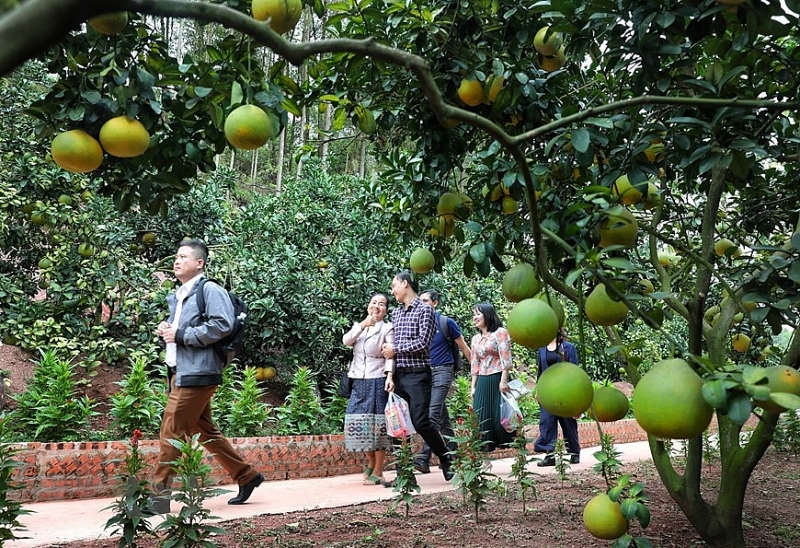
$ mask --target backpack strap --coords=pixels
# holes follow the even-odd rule
[[[196,286],[197,288],[195,296],[198,309],[202,318],[207,320],[208,318],[206,311],[206,301],[204,293],[204,285],[209,281],[216,283],[216,280],[210,280],[204,276],[197,281]],[[212,348],[217,356],[221,359],[223,363],[227,363],[227,358],[223,349],[220,348],[218,344],[213,344]]]
[[[453,364],[456,365],[458,356],[457,354],[458,350],[457,346],[449,331],[448,317],[440,314],[439,317],[439,322],[440,330],[448,343],[451,347],[451,352],[453,359]]]

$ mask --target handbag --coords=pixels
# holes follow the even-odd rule
[[[394,392],[390,392],[389,396],[385,409],[385,414],[387,431],[387,435],[397,438],[405,438],[416,431],[411,420],[408,404],[405,400],[398,396]]]
[[[346,369],[341,375],[338,387],[338,395],[343,398],[348,398],[351,396],[353,383],[353,379],[348,376],[348,372]]]
[[[511,433],[515,432],[523,423],[523,417],[519,407],[513,395],[505,393],[501,393],[500,414],[500,422],[505,431]]]

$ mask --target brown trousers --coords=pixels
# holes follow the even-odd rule
[[[209,386],[177,387],[173,376],[160,431],[160,447],[159,460],[154,477],[155,487],[159,489],[170,488],[174,472],[168,463],[180,457],[181,452],[168,441],[172,439],[187,440],[199,432],[199,440],[238,485],[244,485],[256,477],[257,471],[250,465],[244,462],[221,431],[214,424],[211,413],[211,399],[217,387]]]

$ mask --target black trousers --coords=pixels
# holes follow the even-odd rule
[[[393,378],[395,387],[394,392],[408,403],[412,423],[416,431],[435,454],[442,460],[448,451],[443,437],[429,416],[432,385],[432,377],[430,369],[425,370],[405,371],[396,368]]]

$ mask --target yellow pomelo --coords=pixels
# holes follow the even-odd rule
[[[424,274],[430,272],[435,265],[435,258],[432,252],[424,248],[418,248],[411,254],[410,261],[410,266],[412,271],[419,274]]]
[[[559,362],[546,368],[537,382],[536,387],[537,398],[540,406],[552,414],[561,417],[575,417],[586,411],[592,402],[594,392],[591,380],[587,373],[580,367],[570,362]]]
[[[271,366],[269,366],[264,368],[263,374],[264,380],[268,380],[267,381],[275,379],[277,375],[276,369]]]
[[[503,215],[511,215],[517,212],[518,207],[518,203],[515,199],[510,196],[503,196],[501,203],[501,207]]]
[[[459,194],[452,192],[445,192],[440,197],[437,204],[437,212],[445,218],[452,219],[456,210],[462,203],[462,198]]]
[[[274,138],[278,133],[278,125],[276,121],[258,106],[249,104],[237,107],[227,117],[224,124],[224,132],[229,143],[235,148],[245,150],[251,150],[261,147],[270,139]]]
[[[599,247],[607,247],[613,245],[620,245],[626,247],[633,247],[636,242],[638,234],[638,223],[632,213],[627,209],[623,207],[611,209],[607,217],[602,223],[599,228],[600,238]]]
[[[641,290],[643,294],[648,295],[654,292],[655,289],[653,283],[648,279],[641,279],[638,283]]]
[[[800,372],[790,367],[782,365],[777,365],[766,368],[767,385],[770,389],[770,393],[788,393],[800,396]],[[760,406],[766,411],[777,413],[781,413],[787,409],[777,404],[771,400],[754,400],[754,404]]]
[[[557,32],[550,32],[550,26],[545,26],[538,30],[534,38],[534,47],[537,52],[543,56],[551,56],[556,55],[563,43],[563,39],[561,33]]]
[[[650,142],[652,143],[646,148],[644,152],[645,156],[650,163],[653,163],[657,161],[663,153],[665,146],[661,141],[656,139]]]
[[[733,258],[738,258],[741,254],[741,249],[733,242],[729,239],[725,238],[721,238],[715,242],[714,247],[715,253],[719,256],[727,256]]]
[[[675,358],[658,362],[644,375],[634,389],[632,403],[635,419],[648,434],[663,439],[685,439],[697,436],[706,430],[714,412],[702,395],[703,381],[685,360]]]
[[[77,173],[84,173],[92,171],[98,168],[102,162],[103,156],[103,151],[98,141],[83,130],[76,129],[61,133],[54,138],[51,144],[51,154],[55,162],[65,170]]]
[[[443,216],[438,219],[438,227],[437,234],[442,237],[447,238],[451,237],[453,235],[455,228],[455,220]]]
[[[594,394],[592,403],[587,413],[590,417],[595,418],[600,422],[613,422],[622,419],[627,415],[629,408],[629,402],[627,396],[620,390],[613,386],[600,386],[594,390]]]
[[[117,33],[124,29],[128,21],[128,13],[123,11],[124,12],[117,12],[107,13],[92,17],[88,21],[88,25],[93,28],[96,32],[106,35],[112,35]]]
[[[609,496],[605,493],[601,493],[592,498],[586,505],[583,512],[583,522],[588,532],[595,537],[606,540],[613,540],[619,538],[627,532],[628,528],[628,522],[622,513],[621,508],[619,503],[611,500]]]
[[[269,25],[277,34],[283,34],[293,29],[297,24],[301,16],[303,5],[301,0],[253,0],[252,5],[252,10],[253,16],[256,20],[263,21],[269,20]]]
[[[566,61],[564,48],[562,46],[554,55],[550,56],[540,55],[542,54],[537,55],[537,61],[542,69],[547,72],[553,72],[562,68]]]
[[[589,320],[596,325],[601,326],[610,326],[615,325],[623,321],[628,313],[628,308],[626,304],[620,301],[613,300],[606,291],[605,284],[600,283],[595,287],[585,301],[585,312]]]
[[[257,381],[261,381],[265,380],[264,377],[264,368],[262,367],[257,367],[256,370],[256,379]]]
[[[512,339],[519,344],[528,348],[537,349],[548,344],[554,339],[559,328],[558,317],[551,307],[541,300],[534,298],[530,298],[518,302],[510,312],[507,319],[507,329]]]
[[[480,82],[476,80],[467,79],[463,79],[460,84],[457,93],[458,97],[465,104],[469,106],[477,106],[483,103],[485,96],[483,88]]]
[[[633,205],[639,202],[644,194],[631,184],[627,175],[622,175],[612,184],[612,193],[616,196],[620,197],[621,201],[626,205]]]
[[[490,76],[487,80],[485,87],[485,92],[488,103],[494,102],[497,96],[503,87],[504,83],[504,78],[501,76]]]
[[[129,158],[139,156],[146,151],[150,143],[150,135],[142,123],[123,115],[111,119],[104,123],[99,133],[100,145],[111,155],[123,158]]]
[[[731,341],[733,348],[740,353],[744,353],[748,351],[750,347],[751,343],[751,338],[747,335],[743,333],[738,333],[732,336]]]
[[[519,263],[506,272],[503,277],[502,286],[503,295],[511,302],[518,302],[536,296],[541,289],[541,283],[538,278],[534,267],[528,263]]]

